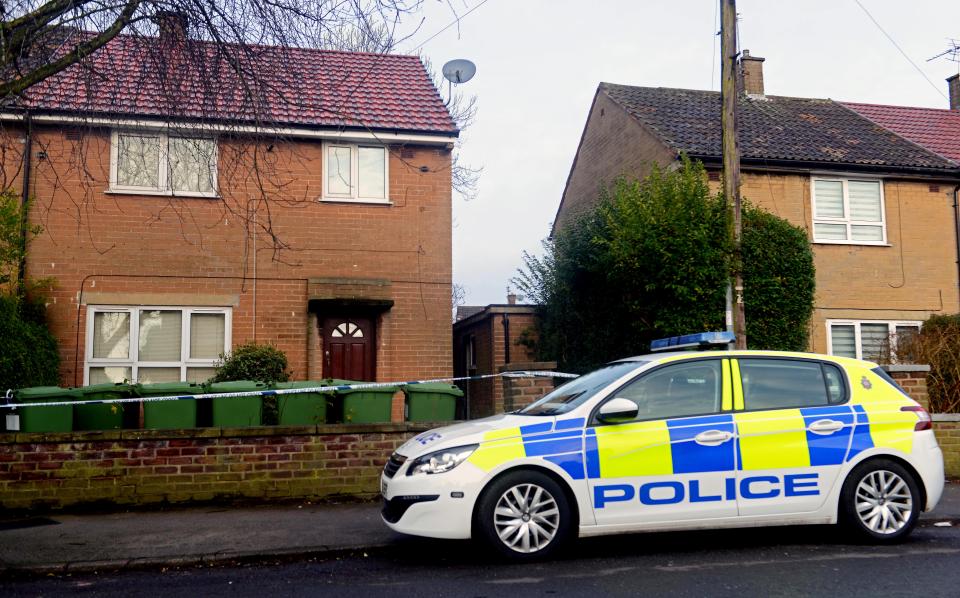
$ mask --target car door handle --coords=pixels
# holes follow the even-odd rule
[[[709,446],[717,446],[732,439],[734,435],[730,432],[719,430],[707,430],[695,436],[694,441],[700,445]]]
[[[844,426],[843,422],[829,419],[821,419],[823,420],[818,420],[810,424],[807,429],[812,433],[820,435],[828,435],[841,430]]]

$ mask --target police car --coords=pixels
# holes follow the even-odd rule
[[[670,351],[616,361],[561,386],[522,410],[425,432],[408,441],[391,456],[382,475],[383,519],[390,528],[403,533],[438,538],[482,538],[504,555],[521,560],[548,556],[573,537],[640,531],[843,523],[856,536],[878,542],[895,542],[911,532],[921,511],[934,509],[944,488],[943,458],[932,431],[931,417],[873,362],[816,354],[763,351]],[[727,333],[707,333],[655,341],[655,348],[705,347],[732,341]]]

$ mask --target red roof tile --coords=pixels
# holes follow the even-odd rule
[[[27,90],[22,105],[43,111],[131,117],[146,117],[295,126],[353,128],[376,130],[429,132],[455,135],[458,131],[419,57],[266,46],[219,46],[206,42],[191,40],[161,52],[158,38],[117,37],[90,57],[88,64],[76,65]],[[240,78],[231,65],[239,62],[249,76]]]
[[[865,117],[911,141],[956,162],[960,162],[960,111],[928,108],[893,106],[845,102],[844,105]]]

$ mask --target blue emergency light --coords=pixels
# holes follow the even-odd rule
[[[720,332],[705,332],[665,338],[651,341],[650,352],[658,352],[672,350],[678,350],[697,349],[701,350],[729,345],[735,341],[735,337],[734,333],[726,331]]]

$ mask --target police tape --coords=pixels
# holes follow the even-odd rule
[[[174,395],[150,397],[134,397],[111,399],[15,403],[9,402],[14,398],[12,390],[7,390],[5,398],[8,403],[0,404],[0,408],[13,410],[28,407],[42,407],[71,406],[80,403],[84,405],[137,403],[188,400],[198,400],[216,398],[237,398],[257,396],[265,397],[317,393],[325,393],[348,390],[360,390],[411,386],[432,383],[465,381],[487,379],[500,377],[509,378],[533,378],[537,377],[562,378],[576,378],[580,375],[560,372],[534,371],[517,371],[490,374],[399,382],[362,383],[342,385],[329,385],[313,387],[302,387],[286,389],[274,389],[220,393],[207,393],[188,395]]]

